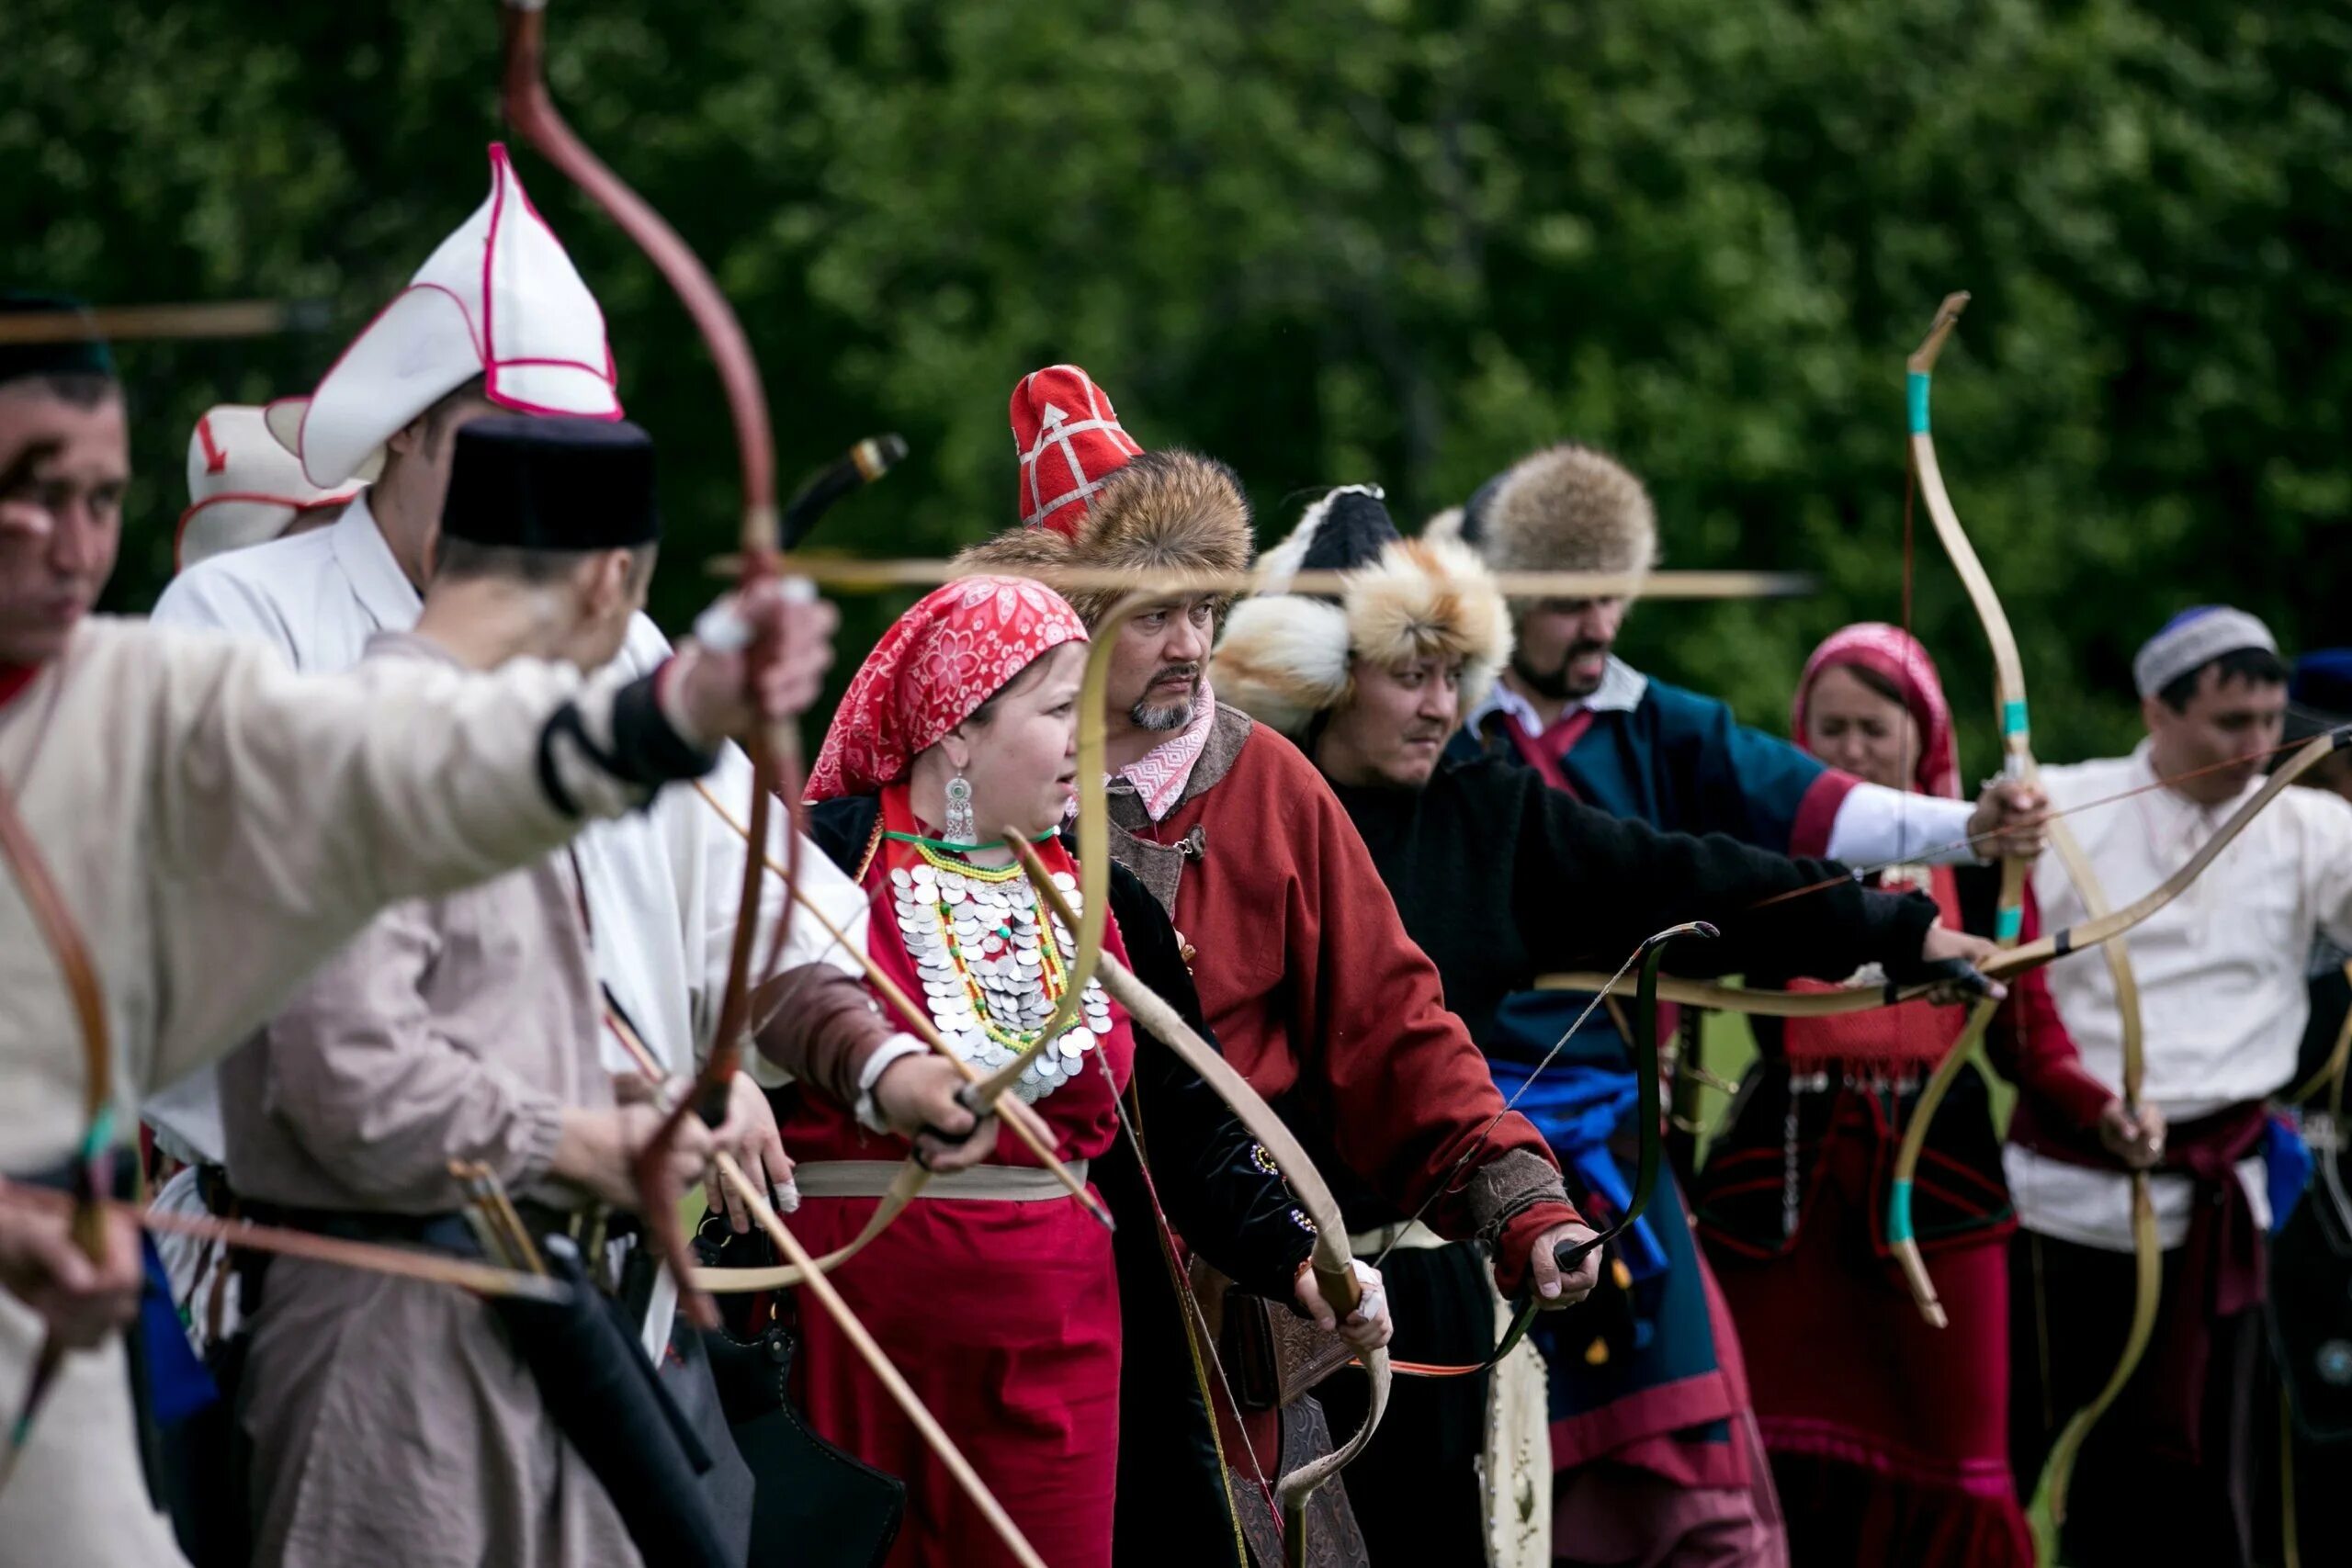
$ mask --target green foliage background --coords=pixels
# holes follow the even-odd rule
[[[1089,366],[1146,445],[1193,444],[1240,468],[1272,538],[1311,485],[1377,478],[1409,526],[1537,442],[1567,434],[1616,449],[1652,482],[1672,564],[1809,570],[1827,592],[1799,604],[1645,608],[1626,639],[1637,663],[1732,697],[1748,718],[1777,727],[1797,660],[1833,625],[1903,613],[1901,362],[1949,288],[1977,296],[1938,378],[1937,434],[1957,503],[2018,626],[2044,755],[2074,756],[2130,742],[2129,653],[2156,621],[2187,604],[2225,596],[2265,614],[2296,647],[2340,638],[2352,277],[2352,15],[2340,6],[2013,0],[744,0],[720,7],[554,0],[554,92],[582,133],[681,227],[734,297],[765,366],[786,480],[876,428],[904,431],[916,457],[828,522],[827,547],[876,555],[937,552],[1013,520],[1006,394],[1023,371],[1061,358]],[[187,429],[206,403],[299,390],[481,195],[496,115],[497,11],[490,0],[392,0],[334,6],[193,0],[143,6],[13,0],[0,74],[0,235],[6,276],[119,302],[260,296],[332,300],[331,333],[266,342],[126,346],[142,475],[114,604],[143,608],[166,572]],[[524,175],[608,308],[628,407],[662,442],[673,542],[655,608],[676,626],[707,592],[695,566],[730,533],[731,447],[707,358],[658,277],[553,172],[525,152]],[[1916,616],[1963,710],[1971,768],[1990,769],[1989,668],[1975,623],[1922,521]],[[852,609],[848,660],[902,599]]]

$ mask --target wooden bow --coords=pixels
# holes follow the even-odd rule
[[[1098,969],[1103,986],[1140,1027],[1169,1046],[1222,1098],[1279,1167],[1299,1205],[1317,1226],[1311,1266],[1326,1303],[1342,1318],[1355,1311],[1362,1298],[1344,1219],[1329,1187],[1285,1123],[1229,1062],[1194,1032],[1174,1007],[1143,983],[1116,957],[1103,953]],[[1361,1357],[1371,1383],[1366,1418],[1346,1443],[1281,1478],[1276,1494],[1283,1514],[1285,1553],[1293,1568],[1303,1568],[1308,1557],[1306,1510],[1313,1495],[1363,1451],[1384,1416],[1391,1383],[1390,1359],[1384,1348]],[[1040,898],[1073,927],[1077,917],[1029,843],[1014,832],[1008,835]]]
[[[1970,297],[1957,292],[1944,299],[1925,340],[1908,360],[1909,449],[1913,472],[1934,528],[1962,579],[1994,651],[2005,778],[2038,790],[2041,776],[2030,749],[2030,720],[2021,662],[2005,610],[1952,506],[1936,459],[1929,414],[1933,365]],[[2083,1438],[2128,1381],[2152,1335],[2161,1291],[2161,1257],[2147,1174],[2137,1170],[2132,1176],[2136,1284],[2132,1323],[2119,1363],[2099,1396],[2071,1421],[2052,1453],[2052,1517],[2063,1517],[2065,1483]],[[1980,1039],[1996,1004],[1979,1002],[1961,1040],[1931,1076],[1911,1117],[1893,1172],[1887,1234],[1923,1314],[1939,1328],[1947,1321],[1912,1230],[1912,1187],[1928,1126],[1970,1050]],[[2120,927],[2099,944],[2113,984],[2120,1015],[2124,1104],[2136,1115],[2144,1072],[2141,1011],[2136,982]],[[2112,914],[2094,868],[2067,823],[2055,818],[2049,822],[2050,840],[2093,922]],[[2004,862],[1995,937],[2005,947],[2016,945],[2019,933],[2023,886],[2030,865],[2014,857]]]
[[[558,114],[546,90],[543,71],[543,0],[504,0],[506,114],[517,131],[605,209],[654,263],[684,303],[709,348],[725,389],[738,446],[743,500],[735,571],[741,589],[778,577],[779,523],[774,497],[774,456],[765,400],[755,362],[736,316],[701,263],[665,220],[580,141]],[[697,1114],[713,1125],[724,1120],[726,1094],[738,1068],[749,1022],[752,966],[773,803],[782,792],[787,818],[794,818],[799,788],[798,741],[789,726],[769,726],[749,747],[754,773],[742,886],[717,1032],[708,1058],[691,1088],[636,1159],[642,1220],[684,1286],[697,1322],[715,1326],[717,1314],[707,1297],[690,1288],[695,1277],[663,1167],[686,1114]],[[787,840],[785,893],[764,971],[781,956],[797,900],[797,863],[803,840],[795,820]],[[967,1487],[1022,1562],[1037,1566],[1040,1560],[986,1487],[971,1475]],[[814,1276],[815,1292],[854,1343],[870,1346],[870,1338],[828,1283]],[[933,1422],[924,1433],[951,1470],[968,1476],[969,1468]],[[736,1170],[731,1178],[773,1235],[783,1230],[760,1197]]]
[[[114,1148],[114,1057],[106,998],[87,943],[7,787],[0,783],[0,858],[5,856],[73,1001],[85,1064],[84,1130],[74,1166],[73,1235],[76,1246],[95,1264],[103,1263],[106,1248],[105,1201],[112,1196]],[[0,1487],[14,1471],[66,1354],[66,1345],[53,1330],[45,1335],[0,1461]]]
[[[2352,725],[2317,736],[2295,752],[2177,872],[2132,903],[2006,950],[1981,966],[1986,977],[2006,981],[2059,958],[2111,942],[2159,912],[2192,884],[2252,821],[2298,779],[2338,750],[2352,748]],[[1780,1018],[1823,1018],[1896,1005],[1929,995],[1933,984],[1855,986],[1817,992],[1787,992],[1665,977],[1659,982],[1659,997],[1687,1006]],[[1539,976],[1535,987],[1631,996],[1632,985],[1624,975],[1573,972]]]
[[[546,89],[543,66],[545,0],[504,0],[504,111],[514,130],[586,193],[650,258],[678,296],[711,352],[729,404],[739,456],[742,507],[735,567],[740,588],[777,576],[778,520],[774,493],[774,454],[766,403],[755,361],[735,313],[697,257],[663,219],[579,140],[556,109]],[[681,1280],[688,1277],[689,1260],[665,1171],[668,1154],[689,1113],[715,1126],[726,1118],[727,1098],[750,1026],[750,1004],[765,856],[747,852],[726,982],[712,1048],[691,1087],[636,1158],[643,1223]],[[768,726],[748,747],[754,773],[748,836],[756,849],[767,843],[773,803],[782,790],[789,818],[797,791],[797,740],[789,725]],[[781,908],[764,969],[773,966],[784,949],[794,906],[788,897]],[[787,833],[786,888],[794,884],[801,835]],[[716,1325],[708,1302],[690,1293],[689,1309],[705,1326]]]

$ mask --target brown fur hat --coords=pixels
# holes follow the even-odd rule
[[[1476,542],[1488,565],[1498,571],[1585,571],[1645,574],[1657,563],[1658,552],[1656,511],[1642,481],[1614,458],[1594,448],[1565,441],[1524,457],[1474,497],[1461,525],[1464,536]]]
[[[1037,578],[1063,592],[1091,627],[1125,595],[1117,590],[1062,588],[1056,569],[1239,574],[1249,567],[1252,546],[1250,507],[1235,472],[1221,461],[1174,448],[1139,453],[1103,479],[1085,513],[1069,535],[1049,527],[1015,527],[958,553],[956,563]]]

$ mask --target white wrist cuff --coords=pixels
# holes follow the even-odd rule
[[[928,1048],[922,1042],[909,1034],[901,1032],[889,1037],[869,1057],[859,1076],[857,1098],[854,1109],[856,1120],[870,1131],[885,1134],[890,1130],[879,1115],[873,1095],[874,1089],[888,1067],[904,1056],[926,1054]]]

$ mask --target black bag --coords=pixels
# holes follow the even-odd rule
[[[2345,1149],[2345,1130],[2332,1117],[2313,1115],[2304,1129],[2316,1166],[2311,1187],[2269,1247],[2268,1314],[2275,1353],[2280,1367],[2296,1427],[2309,1440],[2324,1443],[2352,1439],[2352,1150]]]
[[[903,1521],[907,1490],[904,1482],[865,1463],[808,1427],[786,1393],[797,1343],[764,1298],[721,1298],[732,1309],[729,1325],[704,1336],[711,1369],[738,1449],[754,1478],[750,1564],[760,1568],[878,1568],[890,1551]],[[767,1267],[775,1260],[772,1247],[762,1235],[729,1235],[721,1224],[705,1228],[695,1243],[699,1262],[714,1267]]]
[[[713,1461],[637,1344],[617,1306],[590,1285],[576,1247],[566,1236],[553,1235],[541,1247],[550,1272],[576,1287],[571,1299],[560,1305],[510,1298],[492,1303],[556,1424],[602,1483],[649,1568],[740,1568],[740,1560],[725,1541],[699,1482]]]

